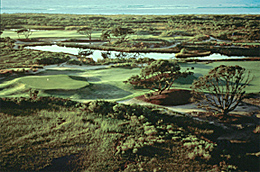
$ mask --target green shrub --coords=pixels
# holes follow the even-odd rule
[[[176,79],[180,77],[184,77],[185,78],[190,75],[194,73],[190,72],[186,72],[188,71],[181,72],[181,69],[179,65],[175,62],[170,61],[166,60],[157,60],[146,66],[142,69],[140,75],[137,75],[133,76],[126,81],[124,81],[124,83],[128,83],[134,86],[146,88],[148,88],[160,94],[165,90],[167,89],[169,90]]]
[[[67,63],[67,64],[78,65],[82,65],[82,62],[77,59],[70,59]]]

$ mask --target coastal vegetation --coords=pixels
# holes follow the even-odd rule
[[[205,107],[209,110],[217,111],[225,118],[227,118],[228,113],[234,110],[243,99],[245,95],[245,90],[244,92],[245,87],[249,85],[250,81],[252,80],[252,76],[250,76],[250,72],[246,71],[246,69],[239,66],[229,66],[221,65],[211,70],[208,75],[204,75],[203,77],[199,77],[198,80],[194,81],[192,85],[193,90],[194,98],[200,101],[206,100],[207,104],[203,104],[199,107]]]
[[[31,34],[32,36],[32,31],[29,29],[21,29],[15,32],[17,33],[17,34],[20,39],[20,35],[24,35],[24,36],[27,40]]]
[[[1,14],[2,22],[2,30],[6,30],[1,34],[5,37],[18,38],[15,32],[8,29],[30,31],[25,33],[33,33],[30,38],[50,37],[55,38],[64,38],[68,37],[78,39],[88,35],[88,40],[103,40],[109,42],[101,45],[87,45],[81,46],[86,48],[109,49],[113,49],[121,51],[147,52],[156,51],[163,51],[178,53],[181,49],[185,48],[191,51],[198,51],[198,54],[194,53],[193,56],[201,56],[200,50],[207,51],[206,55],[213,53],[219,53],[227,55],[238,56],[242,54],[248,56],[258,57],[260,44],[258,41],[260,36],[259,19],[259,15],[195,15],[155,16],[149,15],[145,16],[131,15],[78,15],[56,14]],[[74,45],[63,43],[58,45],[71,46],[76,46]],[[182,43],[177,46],[171,46],[176,43]]]
[[[21,29],[23,28],[37,30],[49,30],[72,31],[76,31],[85,27],[94,34],[98,31],[101,35],[102,30],[112,29],[119,31],[118,27],[132,30],[136,38],[147,38],[147,36],[154,38],[158,38],[159,37],[171,41],[181,39],[196,41],[202,41],[209,38],[205,35],[209,35],[222,40],[231,40],[237,42],[253,41],[259,39],[259,15],[194,15],[154,16],[150,15],[146,16],[130,15],[80,15],[54,14],[1,14],[2,21],[1,29]]]
[[[0,65],[0,146],[0,171],[259,171],[259,127],[260,99],[259,90],[260,76],[259,61],[260,31],[259,15],[177,15],[173,16],[133,15],[78,15],[56,14],[1,14]],[[228,60],[204,60],[189,58],[156,59],[140,56],[140,52],[175,53],[196,57],[218,53],[231,56]],[[182,111],[185,105],[191,105],[194,94],[202,96],[214,95],[207,100],[218,109],[212,113],[209,109],[197,108],[189,112]],[[79,48],[78,54],[44,51],[27,49],[26,46],[51,45]],[[100,49],[102,58],[94,60],[91,56]],[[238,107],[244,109],[249,107],[256,111],[234,111]],[[232,59],[232,55],[248,57],[240,60]],[[112,58],[111,51],[117,51]],[[175,108],[178,104],[183,106]],[[214,96],[220,101],[215,101]],[[156,90],[156,94],[150,90]],[[246,70],[251,72],[247,75]]]
[[[200,170],[211,169],[213,166],[207,163],[215,146],[214,144],[202,140],[197,136],[189,134],[188,129],[181,128],[177,125],[178,121],[187,125],[192,122],[188,119],[184,122],[185,117],[179,117],[172,121],[163,122],[157,123],[162,120],[164,115],[150,107],[144,107],[136,105],[120,105],[115,103],[103,101],[94,101],[87,104],[76,104],[68,100],[53,98],[40,98],[36,100],[28,99],[24,100],[8,99],[1,99],[1,103],[13,109],[5,108],[1,108],[1,135],[3,136],[1,140],[2,149],[1,158],[1,170],[38,170],[51,171],[60,170],[114,171],[143,169],[150,170],[156,169],[165,170],[173,167],[177,170],[183,170],[187,169]],[[202,153],[189,158],[187,156],[187,152],[192,152],[195,148],[182,148],[182,145],[189,143],[191,139],[196,139]],[[177,155],[182,159],[182,163],[190,162],[191,166],[174,165],[180,161],[172,159]],[[160,166],[155,165],[149,166],[155,162]],[[182,149],[176,153],[177,148]],[[173,145],[175,150],[170,150]],[[24,109],[18,113],[21,107]],[[196,156],[199,160],[194,160]],[[154,148],[156,152],[151,151]]]
[[[149,35],[160,35],[168,37],[176,35],[188,36],[199,35],[212,35],[220,39],[227,40],[243,40],[241,41],[259,39],[259,15],[188,15],[160,16],[144,15],[140,16],[136,15],[78,15],[60,14],[1,14],[2,22],[5,29],[26,28],[41,30],[76,30],[86,26],[93,28],[93,31],[99,31],[103,29],[111,28],[115,26],[119,26],[132,29],[138,33],[146,33]]]
[[[191,75],[194,73],[190,72],[180,72],[181,69],[179,65],[175,62],[170,62],[167,60],[157,60],[146,66],[142,69],[140,75],[135,75],[130,78],[126,81],[125,82],[137,87],[150,88],[148,89],[153,90],[158,94],[160,94],[167,89],[169,90],[172,86],[175,80],[181,77],[185,78],[189,75]]]

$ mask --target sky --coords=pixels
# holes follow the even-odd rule
[[[190,8],[202,7],[206,8],[210,7],[223,8],[235,7],[252,8],[254,12],[259,10],[260,15],[260,0],[187,0],[183,1],[177,0],[1,0],[1,13],[8,12],[6,13],[15,12],[44,12],[50,9],[56,10],[56,12],[73,13],[78,9],[82,11],[88,9],[94,9],[102,11],[103,10],[108,10],[109,8],[114,10],[121,9],[122,11],[126,9],[132,9],[136,11],[138,9],[145,11],[150,9],[150,13],[153,9],[157,9],[157,13],[161,9],[162,11],[170,8],[178,10],[177,8],[181,9]],[[247,11],[251,11],[248,8]],[[237,9],[238,13],[240,11]]]
[[[59,5],[68,4],[72,5],[79,4],[99,5],[118,4],[161,4],[165,5],[182,4],[213,4],[211,5],[218,4],[231,4],[229,3],[236,4],[260,4],[260,0],[187,0],[183,1],[177,0],[1,0],[2,6],[14,4],[12,5],[21,4],[29,4],[27,5],[34,4],[40,4]]]

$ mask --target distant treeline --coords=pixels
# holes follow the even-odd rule
[[[151,33],[161,33],[167,31],[185,31],[191,35],[206,34],[215,36],[224,39],[241,38],[251,40],[259,37],[260,25],[260,15],[164,15],[160,16],[156,15],[83,15],[61,14],[1,14],[1,29],[11,29],[28,28],[42,30],[51,30],[49,29],[58,30],[76,30],[85,26],[91,27],[99,31],[116,26],[129,27],[137,32],[144,31],[148,31]]]

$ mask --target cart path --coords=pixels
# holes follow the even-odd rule
[[[180,113],[184,113],[201,112],[206,112],[206,110],[201,108],[198,108],[196,104],[195,103],[190,103],[190,104],[171,106],[161,106],[163,107],[176,112]],[[258,106],[245,103],[241,103],[235,110],[230,113],[234,113],[244,115],[249,113],[256,112],[260,113],[260,107]],[[149,105],[156,105],[151,103],[150,103],[139,100],[135,98],[131,98],[133,99],[123,100],[125,101],[120,101],[117,103],[130,104]],[[260,116],[257,117],[260,118]]]

